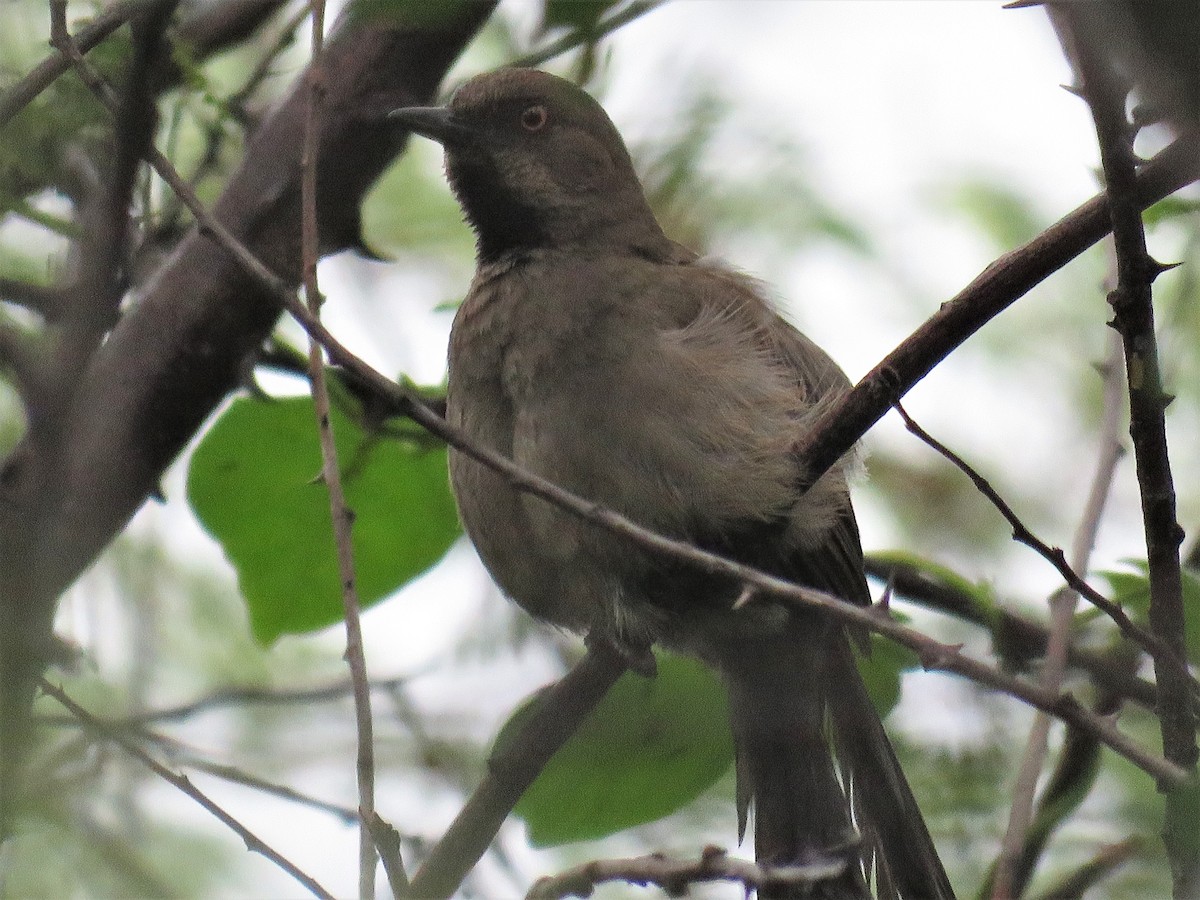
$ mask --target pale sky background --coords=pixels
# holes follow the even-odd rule
[[[991,0],[819,0],[741,3],[678,0],[625,27],[612,41],[614,78],[605,104],[630,143],[651,144],[682,92],[697,80],[716,81],[737,104],[739,120],[787,133],[808,150],[811,164],[836,204],[883,237],[884,250],[909,280],[934,298],[925,310],[883,301],[897,290],[872,272],[859,272],[846,256],[805,256],[804,263],[758,258],[753,247],[731,262],[772,280],[790,315],[857,379],[992,260],[992,250],[961,234],[929,201],[929,181],[948,172],[987,173],[1035,197],[1049,224],[1095,193],[1095,146],[1085,105],[1058,86],[1070,77],[1044,15],[1036,10],[1007,11]],[[322,265],[327,321],[353,348],[388,372],[405,371],[418,381],[435,382],[442,377],[449,314],[430,312],[449,293],[465,291],[467,274],[378,270],[377,265],[339,258]],[[375,676],[413,671],[443,653],[481,604],[501,603],[468,548],[460,547],[402,598],[367,612],[368,661]],[[961,450],[990,454],[1003,441],[1029,466],[1051,466],[1062,445],[1025,431],[1022,392],[1001,390],[972,367],[968,350],[952,377],[971,414],[941,406],[946,381],[915,390],[907,405],[923,424]],[[357,831],[297,807],[208,782],[204,784],[250,825],[339,896],[355,891]],[[140,513],[138,526],[168,525],[172,543],[197,562],[224,565],[218,550],[186,511],[179,467],[166,485],[172,503]],[[469,679],[470,691],[429,701],[495,706],[497,716],[552,671],[546,659],[530,658],[517,680],[497,680],[484,665]],[[394,779],[382,778],[380,807],[400,820],[406,804],[422,803],[431,838],[458,808]],[[373,306],[369,329],[340,293],[364,282],[394,285],[393,302]],[[300,891],[288,877],[256,858],[247,860],[256,896],[300,896]],[[309,790],[352,797],[353,758],[347,754],[345,773],[314,772]],[[896,545],[886,519],[859,503],[865,547]],[[190,822],[212,821],[189,801],[164,787],[157,795]],[[1084,447],[1077,483],[1063,485],[1066,496],[1081,495],[1094,453]],[[90,630],[76,606],[64,605],[63,628]],[[1029,583],[1053,588],[1053,574],[1034,565]],[[905,708],[907,727],[927,716],[932,687],[924,707]],[[504,5],[528,19],[537,6],[517,0]],[[507,843],[523,862],[539,865],[515,838]],[[874,440],[903,440],[894,425]],[[320,639],[341,646],[336,628]]]

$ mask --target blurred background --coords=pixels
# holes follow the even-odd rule
[[[667,234],[767,281],[786,315],[858,379],[996,257],[1019,245],[1097,192],[1095,139],[1086,105],[1060,87],[1072,77],[1044,13],[987,2],[692,2],[657,5],[595,44],[557,56],[544,67],[585,81],[623,132]],[[79,650],[76,665],[54,676],[93,711],[118,719],[264,839],[341,897],[356,892],[355,735],[341,627],[256,641],[235,570],[188,503],[186,454],[163,483],[164,502],[151,504],[61,603],[56,630]],[[431,568],[365,613],[366,655],[374,690],[379,812],[405,836],[406,862],[439,836],[480,776],[491,740],[517,704],[580,655],[577,639],[540,628],[500,596],[462,538]],[[915,420],[970,461],[1048,544],[1070,546],[1103,442],[1102,366],[1112,353],[1105,295],[1111,260],[1098,246],[1020,301],[939,366],[905,401]],[[301,889],[190,801],[111,745],[95,744],[51,701],[42,702],[45,796],[0,858],[0,897],[171,896],[300,897]],[[364,239],[381,261],[344,253],[321,263],[326,323],[350,347],[385,373],[435,387],[444,380],[447,331],[473,270],[473,241],[441,176],[440,148],[418,139],[374,188],[364,207]],[[870,433],[855,498],[865,549],[952,571],[976,597],[1041,621],[1060,578],[1046,562],[1010,540],[1010,528],[964,476],[914,438],[892,414]],[[961,895],[978,890],[997,851],[1031,710],[950,676],[908,671],[888,725]],[[1160,327],[1182,525],[1200,522],[1195,448],[1200,446],[1200,305],[1194,302],[1197,220],[1185,200],[1151,216],[1151,253],[1160,260],[1189,262],[1155,284]],[[704,844],[736,845],[730,773],[669,817],[600,839],[538,849],[515,817],[463,889],[468,896],[518,897],[536,876],[588,859],[658,850],[693,856]],[[1169,882],[1160,848],[1161,803],[1148,777],[1106,753],[1098,785],[1054,837],[1034,884],[1047,884],[1133,834],[1142,843],[1096,896],[1165,896]],[[227,104],[297,14],[292,3],[255,37],[201,65],[162,100],[162,146],[194,167],[216,128],[228,134],[200,189],[211,201],[242,149]],[[47,190],[9,203],[0,226],[0,267],[8,277],[51,279],[67,254],[66,201]],[[547,3],[506,0],[454,69],[445,87],[512,60],[570,30]],[[1132,458],[1117,467],[1089,571],[1135,573],[1145,551]],[[47,11],[41,0],[4,0],[0,77],[13,81],[47,53]],[[264,110],[300,73],[308,57],[306,22],[249,97],[248,110]],[[987,631],[918,606],[896,604],[918,626],[990,659],[996,650]],[[0,392],[0,442],[10,448],[23,428],[14,393]],[[265,371],[257,384],[277,397],[308,393],[302,379]],[[35,136],[3,134],[0,157],[7,178]],[[1154,748],[1159,744],[1152,717],[1131,708],[1121,723]],[[1083,616],[1088,639],[1103,647],[1112,633]],[[1147,156],[1166,141],[1152,128],[1138,139]],[[280,340],[303,347],[298,327],[282,325]],[[150,206],[165,205],[163,185],[149,184]],[[65,118],[75,115],[66,91],[56,99]],[[705,889],[707,896],[739,896],[728,886]],[[608,888],[605,896],[635,896],[636,888]]]

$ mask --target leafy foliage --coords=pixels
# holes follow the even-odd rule
[[[328,626],[342,618],[342,601],[327,494],[319,479],[322,464],[310,398],[271,400],[242,398],[234,402],[207,433],[192,456],[188,484],[189,502],[207,529],[219,540],[236,568],[256,638],[268,644],[284,633],[303,633]],[[355,419],[335,406],[331,415],[347,501],[354,514],[353,545],[357,566],[357,587],[362,607],[373,605],[439,560],[460,533],[453,500],[449,493],[445,452],[389,439],[363,430]]]
[[[585,723],[559,751],[526,792],[514,811],[525,820],[531,842],[540,847],[599,837],[670,814],[716,782],[733,762],[733,749],[724,690],[713,674],[694,660],[659,651],[656,655],[658,673],[650,679],[629,671],[610,690]],[[538,700],[536,693],[514,713],[495,740],[498,748],[514,734]]]

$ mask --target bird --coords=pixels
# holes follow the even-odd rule
[[[446,418],[476,444],[500,452],[530,472],[655,531],[860,605],[871,603],[847,481],[852,454],[804,490],[805,470],[790,449],[851,383],[829,355],[780,316],[763,285],[719,261],[700,256],[667,237],[651,209],[624,141],[600,103],[573,82],[539,70],[512,67],[479,74],[458,87],[445,107],[404,107],[389,114],[400,126],[443,145],[447,181],[476,237],[476,272],[451,327]],[[734,744],[739,837],[753,809],[755,856],[773,866],[848,859],[842,875],[821,885],[811,897],[867,897],[946,898],[954,894],[921,814],[855,664],[865,638],[823,614],[763,598],[741,604],[742,584],[657,554],[514,487],[502,476],[452,447],[448,467],[460,517],[483,563],[504,593],[539,620],[627,648],[631,661],[653,644],[692,656],[713,667],[727,687]]]

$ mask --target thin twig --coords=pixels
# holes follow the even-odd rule
[[[72,61],[68,56],[56,51],[48,56],[25,76],[0,96],[0,128],[4,125],[72,66]],[[106,9],[91,22],[71,37],[71,44],[84,53],[88,52],[130,19],[144,4],[144,0],[123,0]]]
[[[697,860],[677,860],[658,854],[622,859],[594,860],[556,875],[538,879],[528,893],[525,900],[560,900],[571,897],[589,898],[601,883],[613,881],[644,886],[656,885],[673,897],[687,895],[691,885],[717,881],[739,882],[747,896],[758,889],[795,887],[806,893],[816,891],[822,884],[840,876],[846,868],[845,860],[800,865],[770,866],[728,856],[723,849],[711,846],[704,849]]]
[[[401,836],[396,828],[376,814],[369,824],[374,845],[378,850],[393,897],[398,900],[407,894],[409,884],[406,872],[403,865],[401,853]]]
[[[221,689],[195,700],[173,706],[146,710],[118,719],[113,720],[114,724],[131,727],[185,719],[203,712],[228,706],[306,704],[316,702],[338,700],[353,694],[354,683],[348,679],[323,686],[292,690],[286,690],[252,687],[237,687]],[[392,691],[408,683],[409,677],[401,677],[373,680],[369,685],[372,691]],[[40,724],[58,725],[65,721],[51,716],[42,716],[38,718]]]
[[[894,595],[983,628],[990,633],[995,654],[1009,667],[1023,668],[1032,660],[1044,656],[1049,642],[1049,630],[1041,624],[994,604],[985,604],[973,595],[909,562],[890,559],[885,555],[868,554],[864,559],[867,574],[891,586]],[[1097,686],[1114,695],[1153,710],[1157,698],[1153,683],[1135,675],[1143,655],[1125,642],[1112,650],[1102,651],[1071,644],[1067,648],[1069,665],[1088,675]]]
[[[1137,201],[1136,158],[1133,148],[1134,126],[1128,121],[1125,109],[1129,88],[1091,32],[1090,11],[1051,7],[1051,16],[1079,78],[1078,90],[1089,106],[1095,127],[1109,204],[1117,269],[1117,287],[1107,297],[1114,313],[1113,326],[1120,334],[1125,354],[1130,410],[1130,428],[1143,516],[1150,587],[1149,623],[1157,640],[1172,652],[1154,655],[1159,715],[1164,755],[1184,769],[1194,771],[1200,754],[1197,744],[1195,694],[1186,661],[1185,622],[1179,549],[1184,534],[1177,521],[1176,500],[1165,426],[1165,408],[1169,401],[1163,390],[1155,332],[1151,284],[1164,267],[1151,258],[1147,250],[1140,206]],[[1200,895],[1200,844],[1193,837],[1200,812],[1200,790],[1166,791],[1164,840],[1172,872],[1174,897],[1181,898]]]
[[[519,67],[535,67],[587,41],[595,41],[662,5],[667,0],[634,0],[623,9],[611,14],[603,21],[587,32],[573,31],[543,47],[512,60],[509,65]]]
[[[375,771],[370,693],[364,650],[351,535],[353,514],[346,503],[332,425],[323,351],[318,341],[309,338],[309,359],[310,383],[322,457],[322,477],[328,492],[342,596],[346,636],[345,656],[352,678],[357,738],[356,768],[359,798],[359,895],[362,900],[373,899],[377,856],[370,826],[376,816],[374,798]],[[309,86],[301,164],[301,243],[303,282],[309,314],[319,318],[321,300],[317,272],[319,237],[316,205],[320,123],[325,91],[323,56],[325,0],[312,0],[312,54],[306,74]]]
[[[189,779],[168,769],[123,735],[122,731],[75,703],[61,688],[40,677],[39,682],[40,688],[78,718],[88,730],[116,744],[177,789],[194,800],[240,837],[249,851],[259,853],[293,877],[315,896],[328,900],[334,900],[333,896],[317,882],[264,842],[216,803],[193,785]]]
[[[933,437],[911,418],[900,403],[893,404],[909,431],[949,461],[969,478],[980,493],[986,497],[1012,527],[1014,540],[1031,548],[1055,567],[1069,586],[1110,617],[1125,636],[1134,641],[1152,656],[1161,650],[1161,643],[1152,635],[1131,621],[1121,607],[1088,585],[1071,566],[1060,548],[1049,546],[1032,533],[1015,512],[983,476],[952,450]]]
[[[1073,541],[1069,564],[1073,572],[1086,571],[1122,449],[1119,431],[1122,407],[1120,343],[1112,338],[1103,367],[1104,398],[1099,457],[1081,520]],[[1035,714],[1016,779],[1008,824],[997,861],[993,896],[998,899],[1008,897],[1032,818],[1038,780],[1045,763],[1051,719],[1040,711]],[[1061,689],[1068,661],[1072,627],[1079,594],[1070,587],[1055,592],[1050,601],[1052,623],[1040,682],[1046,689],[1057,692]]]

